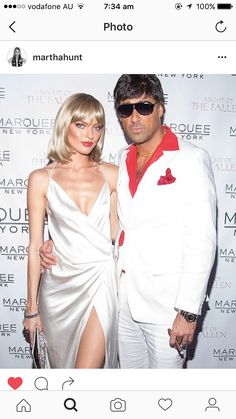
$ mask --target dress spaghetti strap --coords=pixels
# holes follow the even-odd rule
[[[53,164],[52,168],[50,169],[46,167],[46,170],[48,174],[49,180],[53,177],[52,176],[54,169],[56,166],[57,162],[55,161]]]
[[[110,175],[109,170],[107,164],[105,164],[104,167],[104,174],[105,184],[107,184],[109,188],[110,191],[110,181],[109,183],[110,179]]]

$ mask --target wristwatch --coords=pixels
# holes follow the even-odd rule
[[[179,309],[178,312],[186,321],[190,323],[196,321],[197,317],[197,315],[193,313],[192,313],[182,310]]]

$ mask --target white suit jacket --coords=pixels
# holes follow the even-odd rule
[[[126,275],[128,300],[133,318],[140,322],[168,324],[176,317],[176,309],[182,309],[199,315],[205,297],[206,287],[215,257],[216,239],[215,219],[216,215],[216,201],[214,180],[209,157],[206,151],[189,143],[178,140],[180,150],[172,151],[164,151],[163,155],[149,167],[143,177],[133,198],[130,193],[129,186],[129,179],[126,166],[126,159],[128,148],[121,150],[119,157],[118,198],[118,210],[120,222],[120,231],[124,229],[125,235],[124,244],[118,248],[118,278],[124,269]],[[171,173],[176,179],[174,183],[163,185],[156,184],[161,176],[165,175],[167,168],[171,169]]]

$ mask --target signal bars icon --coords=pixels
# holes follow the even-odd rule
[[[84,4],[82,3],[78,3],[77,5],[79,9],[82,9],[84,6]]]

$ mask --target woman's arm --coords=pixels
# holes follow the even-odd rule
[[[26,315],[38,313],[37,298],[41,272],[39,252],[39,247],[43,244],[45,214],[46,210],[46,194],[48,183],[48,176],[46,170],[40,169],[31,173],[29,177],[27,197],[27,201],[29,216],[29,238],[28,261],[28,271],[27,276],[28,278]],[[28,319],[25,319],[23,323],[25,328],[29,330],[31,343],[33,338],[33,333],[36,328],[41,329],[40,316]]]

